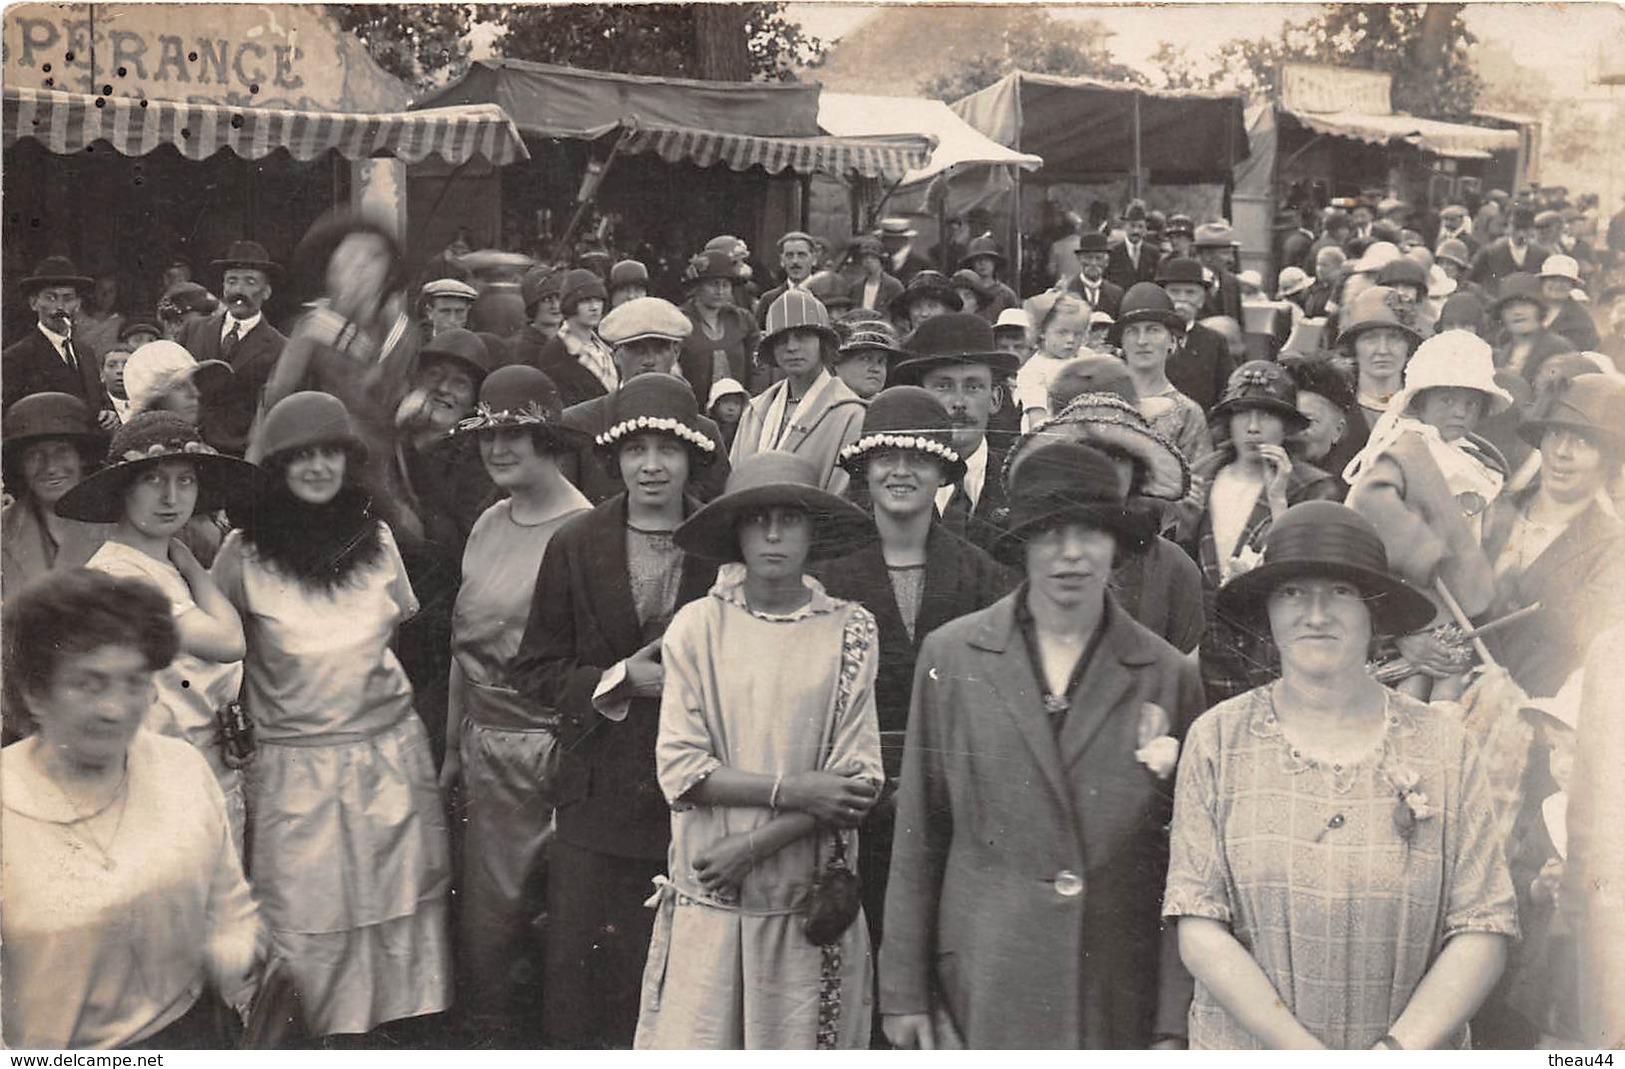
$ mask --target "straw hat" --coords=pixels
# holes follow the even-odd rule
[[[220,453],[203,441],[198,428],[172,412],[155,411],[136,413],[113,434],[104,466],[71,488],[55,505],[55,513],[63,518],[100,523],[115,523],[123,517],[125,492],[138,471],[166,460],[184,460],[193,463],[198,483],[195,515],[253,502],[263,484],[263,473],[252,463]]]
[[[220,360],[196,361],[189,351],[174,341],[157,340],[140,346],[133,351],[125,366],[124,377],[125,390],[133,411],[144,410],[181,382],[192,379],[201,393],[208,394],[233,376],[231,366]]]
[[[674,541],[681,550],[702,558],[724,562],[742,561],[737,530],[740,519],[776,506],[801,509],[811,515],[814,531],[809,560],[825,559],[843,554],[876,535],[870,516],[855,505],[819,487],[819,473],[810,460],[798,455],[777,451],[764,451],[745,458],[731,471],[723,494],[694,513],[674,532]]]

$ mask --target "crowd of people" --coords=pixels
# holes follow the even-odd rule
[[[886,219],[840,248],[799,230],[777,239],[778,283],[758,286],[744,241],[721,234],[687,261],[681,293],[652,293],[648,266],[599,254],[556,265],[493,251],[438,257],[416,281],[389,227],[345,211],[312,226],[286,269],[248,239],[214,260],[219,292],[176,280],[152,320],[123,316],[67,258],[49,257],[18,287],[37,324],[4,351],[3,977],[5,1043],[18,1048],[207,1047],[226,1044],[731,1048],[1409,1048],[1585,1045],[1580,994],[1587,833],[1567,818],[1574,767],[1603,685],[1584,671],[1593,641],[1625,625],[1625,284],[1625,239],[1596,247],[1563,210],[1492,195],[1476,215],[1450,204],[1428,222],[1391,196],[1324,211],[1285,239],[1275,293],[1238,266],[1233,229],[1131,204],[1053,241],[1039,285],[1021,285],[992,233],[960,225],[938,264],[906,219]],[[310,297],[283,334],[264,314],[275,285]]]

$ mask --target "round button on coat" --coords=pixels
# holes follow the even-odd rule
[[[1054,886],[1057,893],[1064,897],[1070,898],[1077,897],[1083,893],[1084,883],[1079,875],[1069,870],[1062,870],[1054,878]]]

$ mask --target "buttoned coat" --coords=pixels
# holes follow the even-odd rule
[[[1060,738],[1054,733],[1015,610],[1024,587],[987,608],[946,625],[927,637],[919,655],[904,759],[880,969],[880,1013],[927,1013],[935,1001],[950,1013],[965,1043],[972,1048],[1126,1048],[1147,1046],[1157,1034],[1183,1035],[1191,988],[1172,937],[1159,918],[1174,781],[1159,779],[1133,756],[1147,702],[1165,710],[1170,733],[1180,738],[1203,704],[1195,668],[1176,650],[1136,623],[1108,597],[1102,640],[1077,689]]]
[[[221,345],[227,312],[221,310],[208,317],[190,322],[181,335],[181,343],[199,363],[220,358],[232,367],[233,375],[224,378],[202,410],[201,432],[206,441],[220,451],[241,457],[246,449],[251,427],[258,412],[263,392],[287,340],[263,315],[253,329],[240,337],[228,356],[221,356]]]
[[[75,345],[79,374],[75,374],[36,323],[25,336],[5,349],[0,356],[0,391],[3,395],[3,408],[8,409],[20,398],[42,392],[62,392],[82,399],[93,413],[112,407],[102,383],[96,355],[84,347]]]
[[[1096,302],[1092,303],[1092,310],[1103,312],[1115,318],[1119,312],[1122,299],[1127,290],[1104,277],[1100,283]],[[1080,275],[1074,275],[1066,280],[1065,291],[1087,299]],[[1036,332],[1040,327],[1040,321],[1035,317],[1033,321],[1033,327]]]
[[[1112,244],[1108,250],[1108,260],[1104,277],[1125,291],[1137,282],[1155,280],[1161,253],[1149,240],[1141,240],[1138,265],[1130,257],[1126,241]]]
[[[990,552],[993,545],[1004,528],[1007,517],[1007,496],[1002,474],[1008,447],[996,445],[991,431],[986,441],[988,452],[986,475],[974,509],[967,512],[956,509],[951,498],[947,511],[941,514],[941,521],[945,529],[980,549]]]
[[[1509,275],[1520,272],[1535,274],[1539,272],[1550,252],[1545,247],[1530,241],[1522,265],[1513,260],[1509,238],[1500,237],[1479,249],[1473,257],[1469,272],[1470,279],[1479,284],[1493,297],[1498,296],[1501,281]]]
[[[861,432],[867,404],[836,376],[828,375],[809,394],[799,417],[790,423],[774,450],[802,456],[813,463],[820,475],[822,488],[837,495],[845,491],[851,477],[836,464],[840,450],[858,438]],[[765,420],[776,399],[789,391],[789,380],[781,380],[753,399],[741,414],[730,455],[730,462],[736,466],[744,458],[766,449],[769,433]],[[793,405],[786,396],[785,407],[793,410]]]

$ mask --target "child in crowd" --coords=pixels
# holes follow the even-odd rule
[[[124,379],[124,372],[134,348],[128,342],[117,341],[103,354],[101,364],[101,379],[120,421],[127,421],[131,414],[131,403],[127,394]]]
[[[711,419],[715,421],[722,433],[724,450],[731,449],[743,410],[750,398],[741,383],[732,378],[724,378],[713,383],[708,400],[707,412]]]

